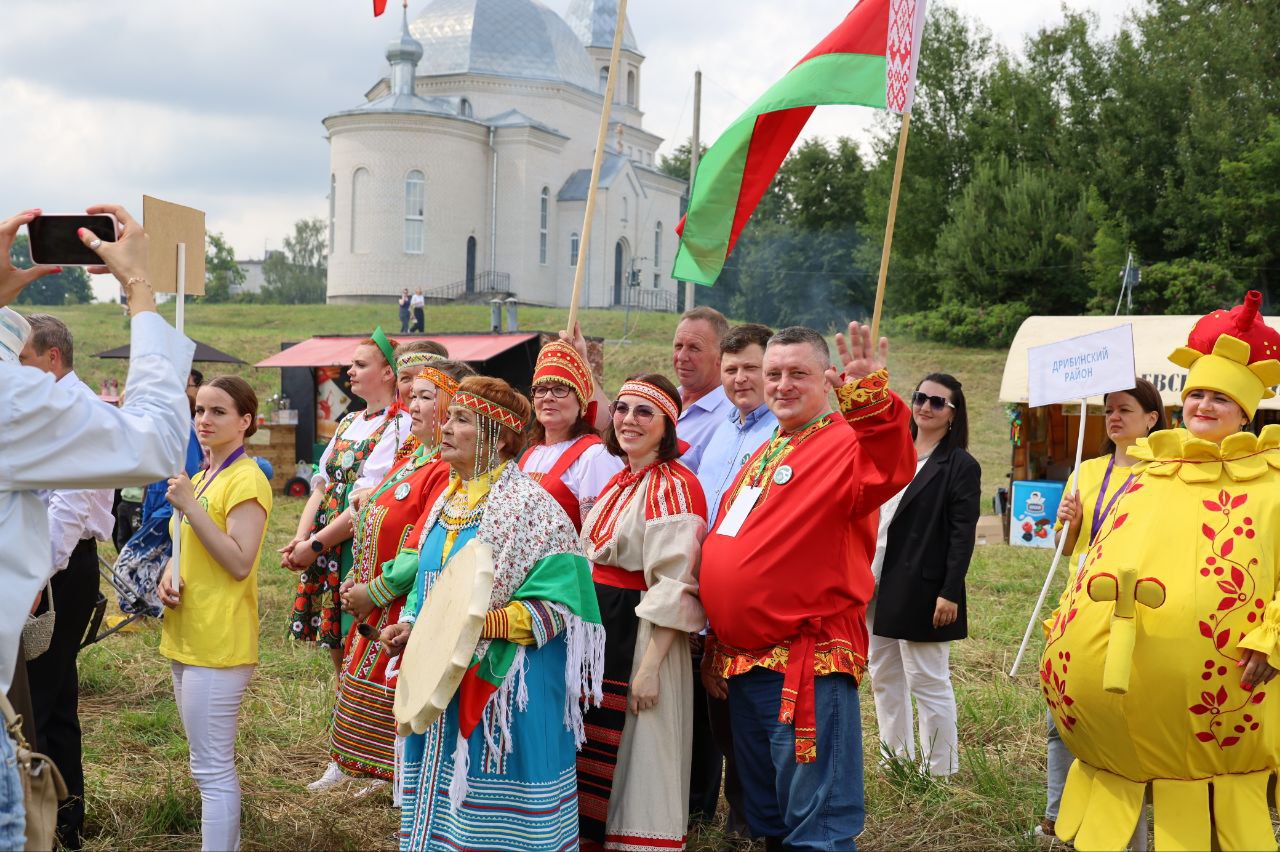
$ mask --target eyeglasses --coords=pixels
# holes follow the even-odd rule
[[[550,383],[536,386],[532,390],[532,396],[535,400],[543,397],[549,395],[553,398],[558,400],[567,398],[570,394],[571,390],[568,386],[557,383]]]
[[[918,391],[912,394],[911,401],[912,405],[916,407],[922,407],[927,403],[933,411],[940,411],[947,407],[953,408],[957,407],[952,402],[940,396],[934,395],[928,395]]]
[[[624,402],[616,401],[610,405],[609,409],[614,419],[618,421],[625,420],[628,414],[633,414],[636,422],[641,425],[646,425],[652,421],[656,413],[655,409],[647,405],[637,405],[633,407]]]

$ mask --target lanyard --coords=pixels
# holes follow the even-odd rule
[[[1100,530],[1103,520],[1111,511],[1121,494],[1125,493],[1134,477],[1131,473],[1122,486],[1118,488],[1103,508],[1103,501],[1106,497],[1107,488],[1113,471],[1115,458],[1114,454],[1109,460],[1096,503],[1093,518],[1089,544],[1092,545]]]
[[[202,484],[200,489],[195,496],[197,500],[205,493],[220,473],[246,453],[243,445],[235,450]]]
[[[778,456],[790,445],[791,440],[831,413],[824,411],[795,431],[774,450],[773,445],[780,436],[781,425],[775,427],[765,451],[762,455],[756,471],[752,479],[752,487],[757,487],[771,461]]]

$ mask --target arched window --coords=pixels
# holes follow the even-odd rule
[[[601,68],[599,75],[599,91],[603,94],[606,90],[609,71],[608,65]]]
[[[579,259],[580,245],[580,237],[578,233],[572,233],[570,243],[570,267],[576,267]]]
[[[629,199],[625,196],[622,197],[622,213],[621,222],[625,224],[629,218]]]
[[[335,239],[336,227],[336,175],[331,173],[331,179],[329,197],[329,212],[328,253],[332,254],[335,250],[336,243]]]
[[[543,187],[540,194],[539,259],[539,263],[545,265],[548,261],[548,237],[549,215],[549,187]]]
[[[636,75],[634,70],[629,70],[627,78],[627,105],[634,107],[637,105],[637,84]]]
[[[658,221],[655,226],[654,239],[654,251],[653,256],[655,269],[660,269],[661,265],[662,243],[662,238],[663,226],[661,221]]]
[[[351,217],[351,253],[365,253],[369,252],[368,235],[370,231],[370,223],[361,220],[369,213],[365,208],[369,205],[370,173],[366,168],[357,168],[352,178]]]
[[[469,118],[473,117],[473,108],[471,102],[466,98],[462,98],[460,102],[460,115],[463,117]]]
[[[425,245],[425,177],[422,171],[415,170],[408,173],[405,184],[404,243],[404,252],[410,254],[423,254]]]

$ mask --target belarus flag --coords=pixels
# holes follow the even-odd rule
[[[672,277],[708,285],[715,283],[742,230],[817,105],[832,104],[864,105],[903,114],[911,111],[926,0],[860,0],[843,22],[729,127],[702,157],[691,191],[688,211],[678,230],[681,236]]]

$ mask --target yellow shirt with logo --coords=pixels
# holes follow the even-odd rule
[[[181,531],[181,579],[183,584],[180,606],[165,610],[160,654],[183,664],[215,668],[224,668],[257,663],[259,630],[257,573],[262,541],[249,576],[240,581],[215,561],[184,516]],[[253,458],[242,456],[215,478],[199,500],[218,528],[226,532],[228,514],[245,501],[257,501],[269,516],[274,502],[269,483]],[[191,481],[198,494],[210,471],[200,471]]]

